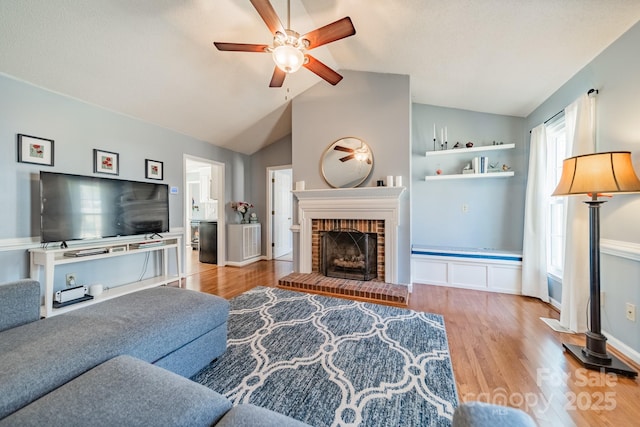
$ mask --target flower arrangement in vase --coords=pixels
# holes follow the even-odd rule
[[[234,211],[238,212],[241,216],[241,224],[245,224],[249,223],[249,222],[246,217],[248,213],[249,209],[254,207],[254,205],[250,203],[246,202],[238,201],[240,202],[231,202],[231,206]]]

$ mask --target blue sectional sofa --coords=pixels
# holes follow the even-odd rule
[[[250,425],[259,418],[262,425],[299,426],[306,425],[282,415],[249,405],[233,407],[227,399],[211,390],[187,379],[226,351],[228,301],[215,296],[179,288],[161,287],[140,291],[45,319],[40,319],[40,284],[32,280],[22,280],[0,286],[0,426],[23,425],[168,425]]]

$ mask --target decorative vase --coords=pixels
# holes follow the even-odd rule
[[[246,219],[246,216],[248,212],[240,212],[242,218],[240,223],[242,224],[246,224],[250,222]]]

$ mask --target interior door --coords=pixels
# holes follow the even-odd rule
[[[292,252],[292,234],[290,228],[292,224],[292,169],[282,169],[274,171],[272,182],[273,190],[273,211],[272,215],[273,245],[273,258],[278,258]]]

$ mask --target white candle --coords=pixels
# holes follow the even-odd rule
[[[445,128],[445,132],[444,136],[445,134],[444,138],[445,142],[448,141],[448,130],[446,126]]]
[[[395,179],[395,186],[400,187],[402,187],[402,176],[396,176]]]
[[[305,181],[297,181],[295,184],[295,190],[297,191],[301,191],[305,189]]]
[[[393,187],[394,185],[393,180],[393,176],[387,176],[386,179],[386,186],[389,187]]]
[[[443,144],[445,140],[444,137],[444,129],[441,128],[441,144]]]
[[[433,139],[436,140],[436,125],[434,122],[433,127]]]

